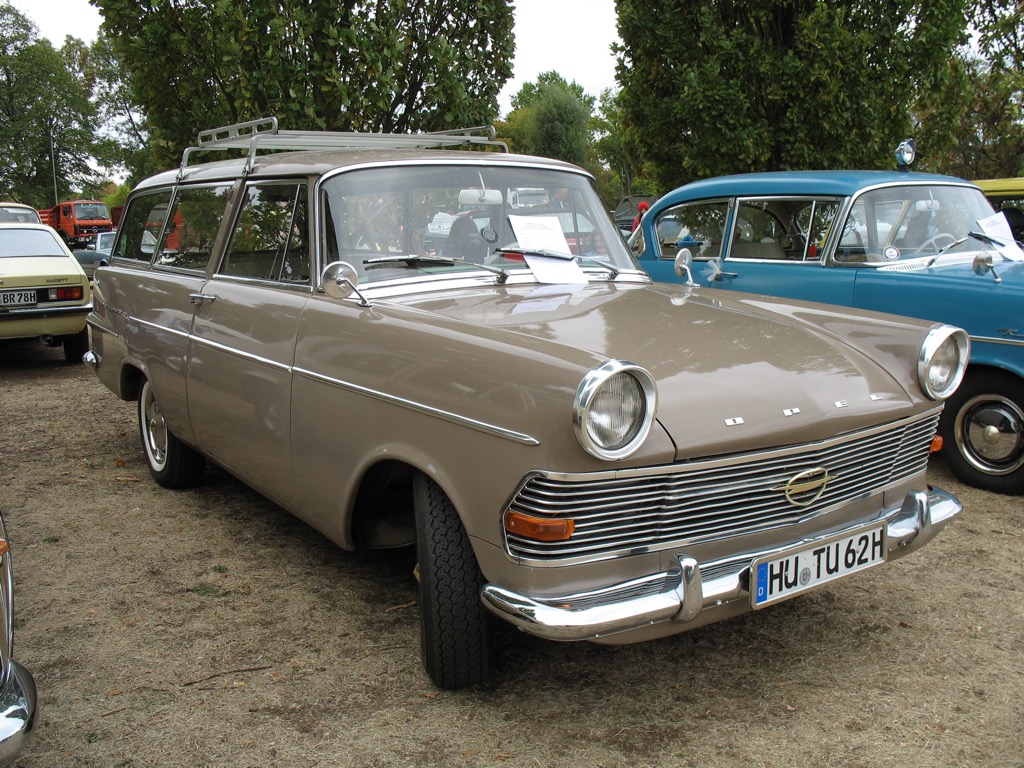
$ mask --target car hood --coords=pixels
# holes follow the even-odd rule
[[[608,358],[623,359],[644,367],[654,376],[658,387],[658,419],[675,443],[677,459],[820,439],[917,413],[927,406],[909,377],[928,323],[760,296],[722,298],[720,293],[668,286],[593,284],[586,286],[509,287],[504,290],[423,296],[407,303],[419,309],[476,325],[545,341],[547,353],[573,360],[584,350],[594,366]]]
[[[85,281],[85,276],[74,259],[62,256],[39,256],[37,257],[8,257],[0,258],[0,288],[10,288],[45,285],[80,284]]]

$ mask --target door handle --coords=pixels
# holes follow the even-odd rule
[[[189,303],[201,307],[205,301],[215,301],[217,297],[214,295],[199,293],[189,294]]]

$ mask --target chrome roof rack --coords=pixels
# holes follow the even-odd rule
[[[444,131],[409,134],[315,131],[284,131],[279,129],[277,117],[267,117],[199,132],[197,145],[185,149],[178,175],[179,180],[185,175],[190,155],[198,151],[236,149],[248,149],[244,173],[248,174],[252,170],[258,150],[315,150],[388,149],[421,149],[455,147],[468,144],[495,147],[505,152],[509,151],[505,143],[496,139],[494,126],[482,126]]]

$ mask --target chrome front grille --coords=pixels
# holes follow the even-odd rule
[[[534,475],[528,477],[510,505],[513,511],[544,518],[572,518],[576,529],[568,541],[540,542],[507,533],[507,545],[511,556],[541,563],[600,558],[758,532],[794,523],[839,505],[867,496],[924,472],[940,414],[938,409],[920,416],[828,440],[770,451],[650,468],[574,476]],[[784,488],[797,473],[823,467],[831,477],[822,494],[803,507],[788,502]]]

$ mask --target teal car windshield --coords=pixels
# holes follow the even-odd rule
[[[920,185],[893,185],[870,190],[856,198],[843,224],[836,253],[836,260],[844,262],[885,262],[911,258],[929,257],[944,253],[973,252],[996,249],[992,243],[969,234],[982,232],[979,222],[992,216],[991,208],[979,190],[960,186]]]

